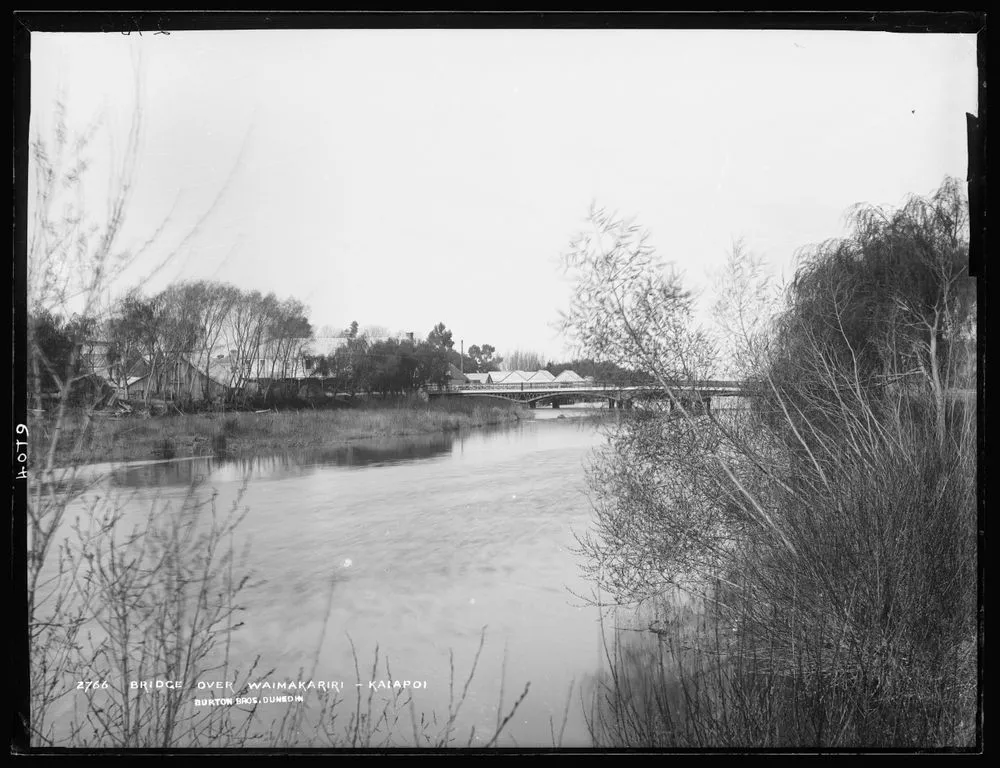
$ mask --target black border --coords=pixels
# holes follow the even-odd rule
[[[75,32],[149,34],[188,30],[315,29],[357,28],[502,29],[687,29],[830,30],[941,34],[976,34],[979,75],[979,116],[967,115],[969,157],[968,188],[970,207],[970,273],[978,282],[977,323],[978,382],[977,389],[979,468],[979,708],[975,749],[924,750],[919,753],[981,753],[983,749],[986,517],[983,471],[986,457],[984,391],[985,339],[988,299],[986,275],[987,141],[987,15],[985,10],[933,11],[605,11],[509,10],[487,11],[283,11],[255,10],[247,11],[55,11],[13,12],[13,236],[11,318],[12,322],[12,426],[26,422],[26,378],[17,373],[26,369],[26,291],[28,130],[30,106],[30,38],[32,32]],[[12,475],[11,605],[16,606],[11,622],[18,635],[11,652],[11,754],[90,755],[307,755],[340,754],[345,750],[282,749],[212,750],[106,750],[30,748],[21,718],[29,712],[26,582],[26,520],[18,511],[25,508],[25,485],[15,480]],[[523,749],[467,750],[400,750],[387,753],[456,756],[488,754],[588,754],[610,750]],[[705,750],[698,754],[822,754],[814,750]],[[864,754],[915,754],[899,750],[867,750]],[[650,750],[618,750],[619,754],[649,754]],[[12,437],[12,466],[16,466],[16,451]],[[377,749],[352,754],[387,754]]]

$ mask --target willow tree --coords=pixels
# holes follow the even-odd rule
[[[949,180],[929,198],[910,198],[900,209],[854,208],[851,235],[808,250],[786,295],[787,305],[772,322],[749,324],[748,369],[760,375],[752,409],[666,412],[653,401],[616,421],[590,471],[594,527],[579,539],[586,566],[601,589],[619,603],[655,602],[669,613],[668,590],[677,586],[702,596],[711,631],[693,642],[713,674],[686,689],[688,708],[654,707],[655,722],[645,722],[621,687],[611,692],[619,746],[649,746],[629,741],[636,732],[666,734],[663,746],[957,746],[974,739],[976,618],[975,435],[968,410],[951,413],[952,389],[971,386],[970,323],[975,292],[965,273],[964,206],[959,185]],[[676,402],[678,385],[703,376],[711,363],[702,334],[691,322],[690,297],[635,226],[597,211],[565,261],[574,285],[564,327],[587,354],[649,373]],[[729,298],[760,288],[751,263],[729,271],[737,283]],[[760,297],[750,295],[738,305],[752,308]]]
[[[686,457],[706,455],[698,447],[706,436],[694,428],[698,419],[686,405],[698,396],[693,382],[711,375],[715,351],[708,334],[694,322],[692,294],[684,288],[680,275],[655,254],[646,232],[634,223],[592,207],[585,229],[574,239],[562,262],[572,290],[569,306],[562,314],[562,328],[580,355],[657,384],[666,397],[645,400],[632,417],[619,420],[609,428],[609,442],[590,470],[590,485],[596,513],[595,529],[580,538],[581,547],[599,588],[620,604],[635,603],[660,595],[665,587],[692,574],[702,549],[718,547],[719,527],[703,513],[712,510],[694,499],[706,489],[695,489],[705,467],[693,467]]]
[[[825,376],[810,365],[817,350],[830,357],[833,368],[841,372],[838,389],[888,387],[929,394],[938,443],[946,439],[946,422],[952,401],[948,393],[974,387],[975,364],[974,349],[975,284],[968,274],[968,205],[960,181],[948,177],[937,190],[927,197],[912,195],[898,208],[859,204],[849,214],[850,234],[800,251],[801,263],[790,286],[787,309],[781,316],[771,368],[774,376],[818,391]]]

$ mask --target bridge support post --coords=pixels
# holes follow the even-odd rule
[[[554,399],[552,402],[552,406],[550,406],[554,409],[559,409],[560,405],[559,401]]]
[[[536,402],[534,401],[529,401],[528,403],[529,409],[535,410],[536,406]]]

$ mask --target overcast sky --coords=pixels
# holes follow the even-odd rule
[[[143,140],[138,176],[123,244],[144,242],[169,213],[172,222],[153,250],[124,279],[152,292],[179,278],[211,278],[306,302],[313,326],[379,325],[424,335],[441,320],[465,343],[537,350],[553,360],[570,354],[552,326],[568,294],[555,260],[583,225],[591,201],[633,217],[652,232],[652,245],[684,272],[692,288],[710,292],[710,277],[738,236],[787,276],[796,248],[844,234],[843,213],[853,203],[899,204],[907,193],[929,194],[948,175],[966,177],[965,112],[977,112],[975,37],[956,35],[841,32],[614,30],[328,30],[297,31],[176,32],[160,35],[37,33],[32,35],[32,133],[51,133],[53,103],[63,93],[72,127],[102,120],[90,149],[92,164],[86,200],[98,212],[107,190],[105,155],[121,155],[138,76],[142,88]],[[155,274],[150,271],[183,242],[180,252]],[[183,238],[210,209],[195,237]]]

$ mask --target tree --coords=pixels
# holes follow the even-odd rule
[[[139,292],[133,291],[120,298],[114,311],[106,326],[108,346],[106,358],[110,372],[117,384],[124,392],[126,401],[130,396],[130,378],[150,372],[147,357],[152,347],[146,336],[147,308]]]
[[[723,268],[716,273],[713,283],[716,287],[715,298],[711,308],[719,340],[718,345],[722,362],[734,378],[745,379],[759,376],[758,363],[764,358],[769,323],[779,310],[780,289],[767,272],[762,258],[748,250],[742,239],[734,241]]]
[[[502,359],[505,363],[507,370],[516,370],[533,371],[543,368],[543,356],[536,352],[527,350],[515,349],[507,353]]]
[[[184,394],[184,387],[190,363],[186,362],[196,351],[202,327],[190,294],[183,285],[172,285],[153,298],[158,315],[157,353],[164,386],[163,391],[169,398],[176,398]]]
[[[445,323],[438,323],[430,332],[427,337],[427,342],[433,346],[449,350],[454,346],[454,342],[452,338],[452,332],[446,328]]]
[[[51,706],[73,691],[72,680],[95,679],[94,661],[110,649],[106,642],[90,636],[88,622],[106,620],[115,610],[110,592],[126,601],[135,593],[124,583],[140,569],[152,579],[161,579],[162,570],[126,558],[119,526],[124,508],[116,494],[103,492],[85,505],[76,541],[69,535],[68,512],[105,479],[88,471],[86,479],[79,472],[79,454],[88,441],[95,400],[78,410],[73,386],[88,374],[83,347],[92,331],[102,329],[111,309],[105,305],[111,284],[138,258],[163,243],[171,219],[169,215],[134,242],[122,242],[139,166],[143,117],[140,75],[135,78],[135,107],[123,136],[96,120],[78,129],[74,126],[63,103],[57,102],[48,122],[42,102],[32,101],[32,132],[29,148],[27,263],[27,365],[29,390],[40,396],[45,375],[57,387],[42,412],[29,414],[30,448],[25,486],[26,516],[14,515],[15,537],[27,542],[26,585],[31,686],[29,715],[32,745],[53,744]],[[104,129],[120,152],[103,165],[92,163],[98,131]],[[144,539],[141,534],[123,537],[147,552],[169,544],[154,532]],[[83,718],[106,723],[107,708],[85,705]],[[206,219],[203,215],[180,241],[182,245],[191,239]],[[150,722],[164,723],[162,707],[148,713]],[[175,622],[170,633],[176,638],[189,630]],[[107,178],[94,179],[94,168],[108,168]],[[127,364],[134,360],[133,347],[121,353]],[[110,577],[116,582],[105,592],[100,585]],[[160,263],[165,263],[174,251],[167,251]],[[100,557],[88,558],[96,548]]]
[[[469,346],[468,357],[472,363],[474,372],[484,373],[500,370],[500,366],[504,359],[495,355],[496,350],[491,344],[483,344],[482,346],[476,345]]]
[[[289,378],[296,375],[304,346],[312,336],[312,328],[307,318],[308,310],[304,303],[292,298],[272,305],[272,313],[265,331],[266,339],[265,346],[267,359],[264,370],[268,380],[264,395],[268,394],[275,378]]]
[[[654,721],[644,722],[613,674],[612,723],[629,725],[623,744],[647,726],[674,746],[924,746],[966,743],[975,707],[975,429],[961,407],[942,420],[949,401],[945,382],[965,384],[958,372],[972,340],[959,333],[971,308],[971,287],[963,276],[962,208],[952,184],[943,191],[894,212],[857,208],[853,234],[810,251],[786,292],[786,306],[771,322],[746,322],[739,328],[743,370],[759,379],[748,382],[753,408],[694,411],[684,405],[683,384],[711,370],[710,347],[691,321],[687,293],[656,259],[637,228],[599,214],[567,259],[574,284],[565,328],[589,357],[649,374],[678,408],[670,411],[652,399],[607,426],[608,441],[592,466],[588,482],[595,511],[593,529],[577,538],[603,603],[654,606],[658,616],[670,616],[669,590],[682,589],[704,610],[705,630],[696,632],[684,651],[713,671],[694,686],[686,681],[683,711],[654,704]],[[767,301],[751,255],[735,247],[723,293],[736,317]],[[922,409],[915,388],[888,384],[909,376],[923,382],[932,407]],[[672,701],[668,691],[657,691],[655,701]]]
[[[422,383],[437,386],[445,386],[449,380],[449,365],[451,361],[448,347],[428,342],[417,344],[415,351],[415,356],[418,363],[417,376]]]
[[[562,329],[581,352],[599,362],[611,363],[622,369],[643,371],[651,375],[669,392],[688,381],[708,378],[715,360],[715,349],[706,332],[694,325],[692,314],[692,296],[683,288],[680,276],[660,260],[648,243],[649,235],[632,222],[592,207],[588,220],[589,227],[574,240],[563,258],[564,271],[573,286],[569,309],[561,314]]]
[[[153,384],[161,370],[162,361],[160,336],[162,318],[158,304],[154,299],[147,299],[137,290],[132,290],[119,300],[116,314],[110,322],[111,336],[111,355],[120,366],[124,362],[126,375],[141,369],[148,378],[143,399],[147,404],[153,389]]]
[[[199,281],[182,284],[186,295],[185,305],[199,331],[196,364],[204,376],[204,390],[201,397],[209,403],[212,399],[211,377],[212,371],[211,366],[213,358],[219,354],[218,345],[231,311],[239,296],[239,291],[233,285],[209,281]]]
[[[851,388],[919,383],[929,392],[939,443],[946,438],[947,392],[957,385],[970,387],[974,360],[968,353],[975,306],[975,290],[967,270],[967,205],[959,181],[949,178],[929,197],[911,196],[898,210],[866,205],[855,206],[849,218],[854,231],[846,238],[830,240],[801,252],[801,265],[790,288],[788,309],[782,314],[772,365],[774,376],[804,378],[802,384],[818,385],[799,361],[812,359],[813,348],[831,356],[845,375],[837,386]]]
[[[83,318],[64,319],[41,308],[30,317],[31,335],[34,343],[32,388],[36,396],[36,407],[41,409],[41,393],[60,393],[67,382],[71,383],[87,373],[79,348],[88,334],[92,324]]]

